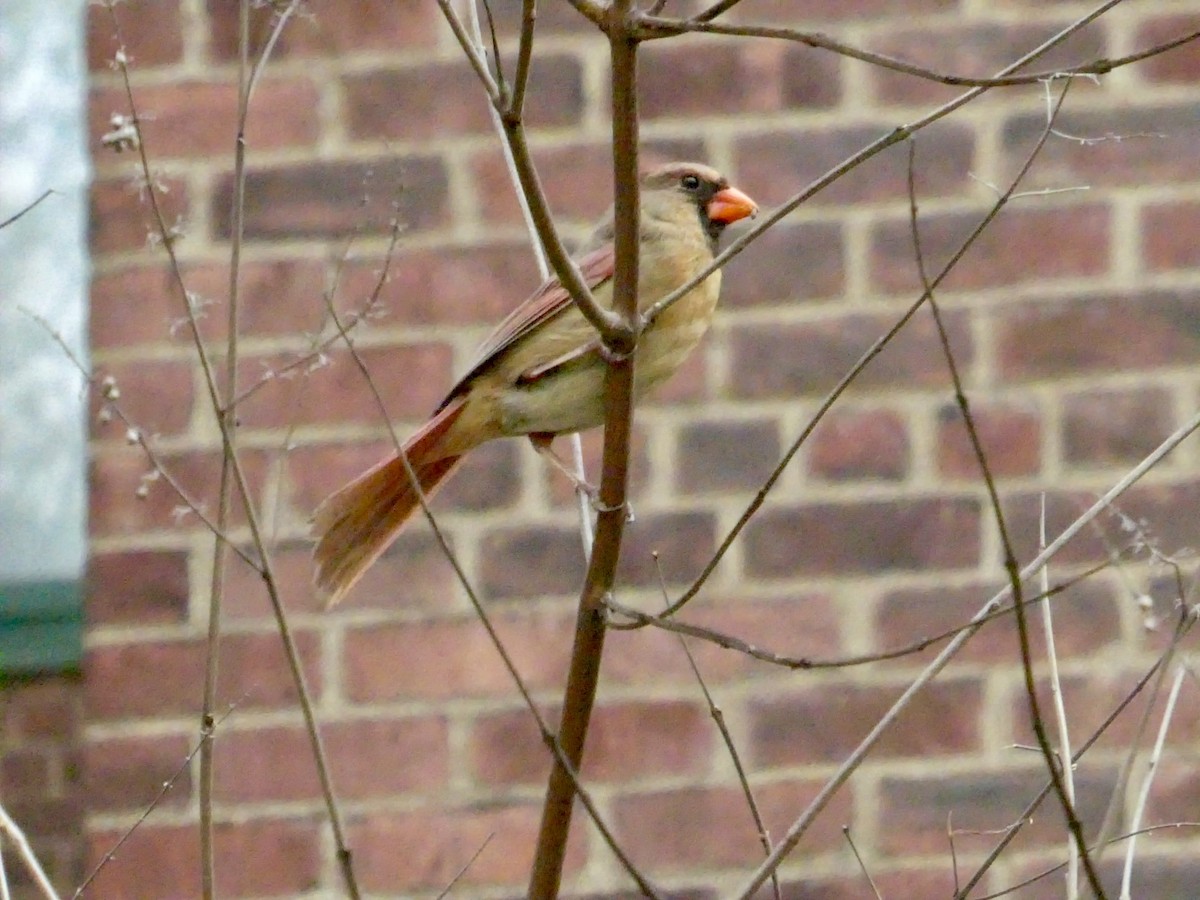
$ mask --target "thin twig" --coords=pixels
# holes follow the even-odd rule
[[[203,735],[187,754],[175,772],[163,782],[156,794],[134,822],[105,854],[81,883],[72,896],[72,900],[78,900],[110,861],[115,858],[120,850],[159,805],[181,777],[188,771],[194,758],[201,752],[203,746],[212,739],[210,735]],[[231,703],[213,725],[213,731],[222,724],[237,707],[239,703]]]
[[[1195,617],[1180,620],[1167,649],[1138,680],[1130,691],[1116,706],[1099,726],[1082,744],[1070,760],[1071,765],[1076,764],[1107,730],[1110,726],[1141,693],[1152,679],[1159,678],[1167,670],[1169,662],[1175,650],[1196,623]],[[965,900],[1020,831],[1023,825],[1029,821],[1053,788],[1053,782],[1047,781],[1039,792],[1024,809],[1012,827],[1008,829],[1000,841],[996,844],[963,887],[955,893],[953,900]],[[1109,842],[1105,838],[1103,845],[1099,839],[1094,844],[1097,859]]]
[[[18,857],[23,863],[31,879],[41,893],[49,900],[59,900],[59,896],[45,873],[24,833],[4,808],[0,804],[0,835],[15,847]],[[7,880],[4,880],[4,889],[7,894]],[[0,865],[0,872],[4,871]]]
[[[52,189],[47,189],[41,195],[4,221],[0,222],[0,229],[6,228],[30,212],[50,196],[56,192]]]
[[[701,690],[710,714],[720,734],[734,768],[739,784],[755,825],[760,842],[766,855],[770,854],[772,847],[770,837],[756,800],[738,750],[726,723],[723,711],[716,703],[711,693],[685,638],[680,635],[677,640],[685,655],[691,670]],[[656,550],[652,555],[664,603],[670,603],[659,554]],[[777,871],[771,877],[773,894],[777,900],[782,900],[782,893]]]
[[[536,0],[523,0],[521,29],[518,48],[517,63],[514,76],[511,97],[506,113],[519,119],[523,114],[525,96],[529,78],[532,56],[534,28],[536,16]],[[497,66],[500,59],[497,54]]]
[[[1054,708],[1058,735],[1058,758],[1063,768],[1063,774],[1067,795],[1071,803],[1075,803],[1076,794],[1070,738],[1057,657],[1051,607],[1047,600],[1040,603],[1045,646],[1049,667],[1050,690]],[[1070,835],[1067,844],[1068,863],[1066,877],[1066,900],[1077,900],[1079,892],[1079,847]],[[1046,542],[1046,510],[1045,493],[1041,498],[1039,522],[1039,550],[1044,549]],[[1040,580],[1043,592],[1048,588],[1050,567],[1046,564],[1040,572]]]
[[[135,148],[146,184],[146,193],[156,229],[168,258],[173,283],[184,307],[189,334],[200,366],[209,405],[215,411],[221,438],[222,458],[228,460],[254,548],[260,557],[260,570],[272,609],[313,752],[324,801],[337,848],[337,855],[348,892],[353,900],[357,900],[359,892],[352,870],[350,852],[346,843],[345,830],[333,791],[332,782],[311,696],[292,632],[288,623],[272,561],[267,549],[248,479],[240,459],[232,450],[232,438],[226,417],[219,414],[223,407],[213,361],[200,333],[197,317],[190,301],[181,266],[151,173],[149,158],[141,128],[129,72],[127,56],[122,48],[116,55],[116,63],[121,74],[126,100],[131,113],[131,125],[138,137]],[[119,22],[110,0],[106,4],[118,41],[123,45]]]
[[[917,268],[937,330],[947,369],[953,384],[954,393],[989,500],[1002,548],[1004,569],[1009,579],[1024,677],[1032,727],[1078,850],[1089,883],[1098,900],[1104,900],[1105,895],[1096,867],[1086,852],[1086,841],[1073,799],[1067,788],[1061,769],[1066,768],[1066,762],[1057,760],[1047,734],[1036,687],[1028,622],[1024,608],[1022,579],[996,485],[966,396],[945,325],[926,270],[919,231],[914,170],[915,144],[909,143],[908,189],[910,204],[910,223]],[[1024,165],[999,202],[1006,203],[1025,176],[1050,135],[1072,83],[1067,80],[1055,105],[1049,110],[1044,130]]]
[[[465,864],[460,869],[437,896],[436,900],[442,900],[449,895],[455,885],[466,873],[486,848],[491,841],[495,837],[495,832],[490,832],[479,847]]]
[[[1119,898],[1123,900],[1131,900],[1131,881],[1137,841],[1136,837],[1149,797],[1151,787],[1162,753],[1169,726],[1172,719],[1185,672],[1185,667],[1177,666],[1176,673],[1164,708],[1160,726],[1150,757],[1147,763],[1147,768],[1134,809],[1130,827],[1133,835],[1127,844]]]
[[[451,28],[454,35],[488,95],[490,101],[494,104],[501,104],[503,100],[498,84],[489,71],[485,60],[472,41],[458,15],[453,8],[450,0],[437,0],[438,5]]]
[[[950,639],[968,628],[1012,615],[1014,611],[1011,605],[994,611],[981,619],[975,618],[937,633],[906,644],[880,651],[827,658],[789,656],[748,642],[736,636],[679,619],[652,615],[627,606],[611,597],[604,602],[612,612],[630,619],[630,623],[619,625],[609,624],[610,629],[628,629],[647,625],[678,634],[699,639],[743,654],[765,663],[795,670],[813,670],[847,668],[896,659],[922,652],[937,644]],[[1024,598],[1026,604],[1055,597],[1093,575],[1110,567],[1110,560],[1094,566],[1066,581],[1051,587],[1048,591]]]
[[[711,274],[725,265],[777,222],[783,219],[799,206],[861,164],[889,147],[908,139],[920,130],[950,114],[990,90],[986,87],[975,87],[909,124],[896,127],[829,170],[767,215],[755,226],[730,243],[710,264],[704,267],[691,279],[647,308],[642,315],[643,323],[651,322]],[[1037,47],[1002,69],[996,77],[1002,77],[1016,71],[1045,54],[1123,0],[1105,0],[1099,7],[1068,25]]]
[[[238,356],[240,323],[240,261],[243,236],[245,176],[245,129],[249,95],[249,35],[250,1],[239,2],[239,46],[237,128],[234,152],[234,185],[231,203],[231,241],[227,319],[225,389],[222,405],[212,411],[223,421],[222,430],[229,436],[223,449],[218,491],[217,527],[220,532],[227,530],[232,496],[232,463],[237,453],[237,420],[232,405],[237,395]],[[218,690],[221,620],[227,560],[226,545],[217,541],[210,581],[205,673],[200,722],[201,745],[198,786],[199,802],[201,887],[204,900],[212,900],[216,893],[214,828],[212,808],[214,784],[213,714]]]
[[[849,826],[843,826],[842,831],[845,838],[849,846],[862,873],[866,879],[871,890],[876,900],[883,900],[882,896],[854,842]]]
[[[1101,75],[1193,41],[1200,36],[1200,31],[1193,31],[1183,36],[1116,59],[1100,58],[1060,68],[1019,75],[1008,75],[997,77],[979,77],[944,73],[839,41],[821,33],[785,27],[742,24],[730,24],[694,19],[639,15],[636,19],[641,39],[648,40],[667,38],[687,33],[700,33],[780,40],[825,50],[881,68],[948,86],[993,88],[1035,84],[1053,77],[1085,75]]]

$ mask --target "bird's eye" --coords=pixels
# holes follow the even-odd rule
[[[699,177],[693,174],[686,174],[681,179],[681,184],[686,190],[693,191],[697,190],[700,186],[701,181]]]

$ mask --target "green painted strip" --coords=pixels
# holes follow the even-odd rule
[[[0,582],[0,675],[18,675],[78,668],[82,657],[83,616],[82,611],[82,583],[78,581]]]

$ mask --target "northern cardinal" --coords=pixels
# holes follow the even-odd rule
[[[508,315],[482,345],[476,360],[428,420],[403,446],[424,496],[428,499],[471,449],[494,438],[527,435],[539,453],[569,472],[549,447],[554,436],[595,427],[603,422],[603,386],[606,364],[598,336],[557,280],[552,278]],[[755,203],[712,168],[696,163],[674,163],[656,169],[642,177],[638,303],[642,310],[689,280],[714,258],[718,238],[726,225],[758,212]],[[337,603],[394,540],[420,504],[400,455],[372,468],[325,499],[314,514],[314,585],[328,606]],[[639,335],[634,364],[636,397],[670,376],[705,334],[714,313],[722,277],[719,269],[662,313]],[[612,211],[583,246],[588,251],[576,262],[598,303],[611,308],[614,260]]]

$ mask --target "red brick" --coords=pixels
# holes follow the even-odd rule
[[[215,826],[216,890],[224,897],[296,896],[318,886],[321,868],[320,829],[326,827],[317,821],[270,819],[219,823]],[[114,858],[106,863],[90,889],[97,897],[187,897],[200,895],[199,837],[195,825],[169,826],[146,824],[136,830]],[[124,831],[103,831],[89,835],[89,869],[98,864],[123,835]]]
[[[532,152],[539,176],[551,208],[560,222],[573,221],[589,225],[610,207],[612,200],[612,151],[607,143],[573,142],[546,147],[532,146]],[[474,196],[485,221],[517,225],[523,221],[508,169],[501,152],[496,148],[475,154],[471,161]],[[647,168],[657,161],[706,159],[702,142],[697,139],[656,139],[646,141],[641,150],[641,165]]]
[[[269,169],[253,169],[246,174],[244,233],[250,241],[273,241],[388,233],[394,218],[409,231],[423,231],[448,225],[450,219],[447,176],[442,162],[432,157],[411,157],[349,162],[300,162]],[[211,204],[216,237],[228,241],[231,231],[232,176],[222,178],[215,189]]]
[[[735,786],[696,787],[623,795],[616,797],[614,823],[618,840],[630,851],[634,862],[652,871],[690,870],[699,867],[727,866],[750,867],[762,859],[763,850],[741,789]],[[822,787],[820,782],[784,781],[754,786],[755,798],[770,835],[782,835]],[[800,844],[800,853],[813,853],[833,849],[843,842],[840,825],[851,817],[851,797],[848,789],[839,792]]]
[[[84,748],[85,789],[89,808],[94,811],[143,810],[156,800],[165,784],[171,782],[171,787],[158,804],[167,807],[178,807],[188,803],[192,789],[190,768],[184,764],[193,747],[188,737],[180,735],[158,737],[119,738],[89,741]]]
[[[1200,249],[1192,238],[1200,228],[1200,202],[1181,202],[1152,204],[1143,208],[1141,236],[1142,255],[1148,267],[1154,271],[1195,268],[1200,265]]]
[[[1095,187],[1117,185],[1147,185],[1189,181],[1195,177],[1195,168],[1189,164],[1188,154],[1193,145],[1194,109],[1190,104],[1173,105],[1115,106],[1109,103],[1094,109],[1073,109],[1069,103],[1055,122],[1056,130],[1088,141],[1050,139],[1041,153],[1025,188],[1060,187],[1085,184]],[[1006,171],[1021,165],[1045,129],[1046,118],[1043,110],[1009,118],[1002,132],[1004,157],[1000,163]],[[1054,244],[1061,252],[1069,249],[1065,240]],[[1071,245],[1077,245],[1076,226],[1071,229]]]
[[[1157,447],[1175,428],[1173,400],[1167,391],[1150,388],[1124,390],[1100,390],[1066,395],[1063,401],[1063,442],[1065,459],[1069,464],[1086,466],[1122,464],[1139,462]]]
[[[440,511],[449,510],[468,512],[480,512],[511,507],[518,500],[520,488],[520,454],[526,451],[517,440],[498,440],[489,443],[469,453],[456,473],[437,494],[435,508]]]
[[[894,324],[894,316],[858,314],[799,324],[785,324],[733,326],[730,335],[733,358],[731,390],[736,398],[759,399],[828,393],[874,343]],[[901,384],[919,388],[939,387],[950,383],[937,334],[931,316],[919,315],[912,320],[880,352],[857,377],[854,384],[859,388]],[[964,314],[944,315],[957,365],[961,368],[969,366],[974,354],[969,324]]]
[[[848,410],[835,408],[825,418],[809,440],[809,470],[815,477],[835,481],[866,479],[900,480],[904,478],[909,468],[910,453],[907,426],[901,417],[887,410]]]
[[[165,263],[117,269],[93,278],[90,312],[92,346],[128,348],[139,344],[165,341],[190,345],[192,340],[175,279]],[[275,260],[241,263],[240,309],[239,318],[241,333],[251,335],[295,334],[315,329],[324,318],[325,304],[321,297],[325,268],[323,262],[308,260]],[[228,267],[223,263],[184,264],[184,280],[188,290],[200,298],[199,324],[202,334],[209,339],[224,337],[227,319]]]
[[[1044,769],[1025,765],[1020,768],[964,774],[943,772],[931,777],[886,776],[880,783],[880,849],[887,855],[934,854],[947,852],[947,820],[953,823],[955,848],[959,856],[989,851],[998,839],[997,830],[1010,826],[1048,778]],[[1054,798],[1048,798],[1006,851],[1015,855],[1022,850],[1059,846],[1068,832]],[[1100,824],[1112,787],[1111,773],[1082,766],[1076,775],[1076,806],[1088,834]]]
[[[764,206],[777,205],[892,130],[894,123],[874,125],[861,125],[783,130],[750,135],[736,140],[734,150],[739,186]],[[962,195],[968,183],[967,175],[973,165],[974,139],[970,130],[957,124],[940,123],[922,132],[918,147],[929,146],[930,152],[918,152],[915,171],[919,197]],[[815,196],[808,204],[856,204],[908,198],[908,147],[899,143],[879,153]]]
[[[190,424],[195,400],[193,366],[190,359],[164,360],[142,360],[126,362],[110,362],[97,367],[95,373],[98,379],[114,379],[120,396],[116,403],[122,413],[137,427],[148,434],[167,437],[186,433]],[[91,431],[94,438],[123,438],[129,426],[114,415],[108,423],[101,422],[97,415],[105,408],[104,388],[93,388],[91,400]]]
[[[997,591],[997,583],[982,583],[956,588],[947,587],[899,589],[885,594],[876,609],[874,629],[876,649],[882,651],[899,648],[966,624]],[[1119,641],[1122,629],[1119,603],[1109,584],[1090,580],[1074,585],[1052,599],[1056,654],[1059,659],[1088,658]],[[1015,618],[1011,613],[989,621],[966,645],[957,658],[963,661],[1019,665],[1020,657]],[[1040,607],[1026,607],[1031,649],[1035,659],[1044,658],[1045,650]],[[943,641],[908,660],[914,664],[925,661],[944,646]],[[1026,591],[1026,601],[1036,596],[1041,589],[1031,584]],[[1052,572],[1051,588],[1065,580]],[[1011,600],[1004,604],[1011,611]]]
[[[346,606],[354,608],[373,607],[389,610],[418,607],[437,609],[445,606],[453,593],[456,580],[441,550],[431,535],[414,527],[404,534],[366,573],[346,602]],[[276,548],[273,557],[273,568],[285,608],[302,613],[322,612],[324,608],[315,595],[312,586],[312,545],[308,541]],[[239,560],[231,558],[223,612],[231,618],[257,620],[273,619],[269,601],[260,576]],[[306,514],[312,509],[307,507],[300,511]]]
[[[657,587],[660,583],[660,575],[669,584],[688,583],[697,576],[716,550],[716,520],[710,512],[637,512],[636,519],[625,526],[622,554],[617,573],[618,584]]]
[[[691,122],[736,114],[747,115],[773,113],[790,107],[827,108],[838,103],[841,91],[838,59],[834,55],[800,47],[767,42],[723,41],[701,38],[653,42],[646,46],[639,58],[639,111],[644,120],[685,119]]]
[[[516,696],[516,688],[481,623],[473,619],[399,623],[347,629],[344,650],[344,683],[347,696],[354,702],[385,702],[408,698],[444,699],[477,696]],[[560,686],[565,675],[574,623],[574,614],[506,612],[500,615],[493,611],[491,618],[517,670],[532,689]],[[405,665],[397,669],[396,659],[405,659]]]
[[[535,805],[494,804],[483,807],[441,807],[420,809],[410,812],[378,812],[366,814],[350,827],[350,843],[354,850],[355,869],[360,885],[368,891],[410,891],[422,888],[441,890],[463,869],[461,885],[522,884],[528,876],[537,834],[540,811]],[[574,827],[567,848],[565,871],[569,876],[579,871],[585,859],[584,827]],[[582,811],[576,812],[576,826],[582,823]]]
[[[135,533],[163,529],[177,531],[204,527],[166,480],[150,478],[148,492],[143,499],[136,495],[145,478],[155,470],[140,447],[120,447],[95,451],[91,463],[91,486],[89,524],[93,537]],[[157,456],[164,469],[181,484],[190,499],[211,516],[215,516],[221,462],[215,452],[192,451],[177,453],[162,453]],[[241,459],[254,496],[261,497],[268,460],[262,452],[241,450]],[[241,503],[234,499],[231,523],[238,524],[244,521]]]
[[[322,721],[320,728],[336,793],[342,799],[371,798],[415,792],[430,793],[445,786],[448,768],[447,730],[444,719],[431,717],[380,720]],[[302,727],[279,726],[249,730],[232,728],[219,733],[216,746],[215,795],[219,801],[239,804],[316,799],[322,796],[308,732]]]
[[[989,78],[1063,29],[1069,20],[1032,24],[981,22],[977,24],[959,20],[948,24],[932,24],[879,31],[867,44],[869,49],[942,74],[966,77]],[[885,103],[930,105],[945,102],[962,93],[963,86],[946,85],[872,65],[869,69],[876,96]],[[1107,50],[1104,28],[1095,26],[1079,30],[1027,68],[1031,71],[1063,69],[1105,57]]]
[[[584,759],[583,776],[589,781],[624,783],[658,775],[698,775],[706,771],[717,732],[704,707],[687,701],[651,701],[602,704],[593,712]],[[472,731],[470,749],[472,775],[483,784],[491,785],[539,783],[548,774],[552,759],[531,716],[526,708],[477,718]],[[548,724],[551,729],[557,728],[557,714]]]
[[[87,10],[87,49],[89,69],[97,74],[109,71],[122,41],[131,66],[134,70],[167,65],[180,61],[183,47],[182,28],[179,0],[140,0],[140,2],[113,5],[119,25],[121,38],[119,42],[109,9],[98,4],[89,4]]]
[[[91,251],[96,254],[123,251],[143,250],[159,244],[160,232],[145,191],[128,179],[93,181],[90,193],[89,241]],[[189,201],[183,181],[162,178],[155,181],[166,189],[156,189],[157,198],[167,228],[171,229],[181,220],[187,221]]]
[[[1159,823],[1188,821],[1194,810],[1200,807],[1200,775],[1194,763],[1194,754],[1168,754],[1161,758],[1153,774],[1145,821]],[[1186,831],[1181,828],[1178,833],[1172,829],[1166,829],[1157,833],[1153,839],[1155,842],[1185,839]],[[1177,734],[1177,738],[1187,739],[1187,735]],[[1161,720],[1150,727],[1159,727]],[[1176,730],[1173,726],[1168,733]]]
[[[491,133],[493,127],[487,97],[473,70],[461,58],[449,63],[421,65],[349,75],[343,79],[348,131],[357,140],[397,139],[418,140],[461,134]],[[573,56],[538,56],[534,60],[527,94],[524,119],[529,128],[578,126],[585,101],[581,65]],[[396,97],[404,97],[404,103],[396,103]]]
[[[913,571],[931,567],[970,567],[976,565],[979,557],[979,506],[975,500],[962,498],[917,498],[891,501],[863,501],[769,509],[758,514],[745,531],[746,572],[753,577],[773,578],[820,575],[834,576],[891,571]]]
[[[137,87],[133,95],[145,147],[152,160],[177,157],[190,158],[223,155],[232,158],[237,134],[238,89],[236,82],[189,81]],[[245,136],[247,147],[252,150],[312,146],[318,135],[317,104],[318,96],[314,84],[306,79],[281,80],[268,78],[259,82],[251,102]],[[125,87],[94,88],[89,99],[90,131],[93,142],[112,129],[111,118],[114,114],[130,115]],[[117,157],[101,158],[98,163],[117,162]]]
[[[974,402],[970,405],[971,416],[993,478],[1030,476],[1038,474],[1041,463],[1041,422],[1034,408],[995,403],[985,404]],[[981,471],[974,448],[957,405],[947,404],[939,408],[937,426],[937,465],[940,475],[981,481]]]
[[[53,760],[50,751],[42,748],[23,750],[5,748],[0,761],[0,786],[8,803],[29,798],[47,797],[52,795],[51,774]]]
[[[334,351],[305,362],[309,355],[243,356],[241,383],[247,390],[267,378],[266,383],[238,406],[239,421],[246,428],[277,428],[308,424],[357,423],[386,423],[361,368],[348,352]],[[441,342],[360,349],[358,354],[393,421],[428,415],[441,400],[450,385],[451,349]]]
[[[799,300],[824,299],[839,295],[844,290],[844,238],[840,224],[820,222],[805,222],[797,224],[782,223],[771,228],[734,259],[724,270],[721,299],[724,309],[791,303]]]
[[[494,529],[485,534],[481,543],[480,589],[489,597],[508,598],[576,594],[582,586],[585,568],[578,528],[572,527],[520,526]]]
[[[1200,294],[1183,290],[1134,293],[1120,296],[1106,295],[1061,299],[1044,299],[1004,308],[993,325],[1001,376],[1013,380],[1039,379],[1123,370],[1152,370],[1158,367],[1193,364],[1200,359],[1200,341],[1194,324],[1200,317]]]
[[[781,451],[777,427],[773,421],[757,420],[738,421],[712,420],[690,422],[681,427],[677,436],[675,480],[675,490],[685,493],[701,493],[759,489],[778,461]]]
[[[710,385],[709,369],[706,358],[707,350],[711,343],[702,342],[699,348],[689,355],[669,379],[639,401],[637,409],[677,408],[687,404],[693,404],[712,399],[714,395]]]
[[[780,766],[839,761],[845,758],[901,695],[903,687],[862,686],[843,684],[832,687],[824,685],[750,703],[751,730],[750,757],[756,766]],[[983,694],[982,684],[974,679],[936,681],[918,694],[872,752],[872,758],[951,756],[979,751],[982,747],[980,717]]]
[[[137,623],[142,624],[182,622],[187,619],[189,588],[186,553],[179,551],[151,551],[147,550],[92,555],[89,561],[88,578],[88,620],[94,624]]]
[[[1054,208],[1008,209],[993,221],[943,283],[943,290],[979,289],[1084,276],[1101,276],[1109,270],[1111,257],[1109,212],[1106,205],[1092,204]],[[922,288],[915,259],[909,218],[878,222],[873,230],[870,252],[872,279],[880,290],[895,293],[916,293]],[[922,252],[931,280],[982,219],[979,213],[924,214],[920,221]]]
[[[308,0],[304,15],[293,16],[281,34],[274,51],[275,57],[341,56],[361,51],[433,47],[444,21],[439,12],[418,0],[401,0],[395,3],[380,4],[371,0]],[[212,54],[219,60],[236,60],[238,53],[239,16],[237,7],[215,0],[207,0],[207,19],[211,28]],[[251,58],[258,54],[272,31],[275,19],[272,7],[252,7]]]
[[[90,720],[111,720],[139,717],[189,716],[199,714],[204,680],[206,644],[200,640],[164,641],[106,645],[90,648],[85,658],[85,697]],[[273,633],[224,636],[221,643],[218,712],[231,703],[242,709],[294,706],[296,694],[278,635]],[[315,700],[321,693],[319,636],[312,632],[292,631],[303,662],[309,691]]]
[[[1140,62],[1133,69],[1142,78],[1152,82],[1182,84],[1194,84],[1200,77],[1200,68],[1197,64],[1196,45],[1193,41]],[[1195,31],[1196,21],[1194,15],[1180,14],[1147,17],[1138,28],[1133,44],[1140,49],[1148,49],[1153,46],[1169,42]]]
[[[41,741],[74,741],[79,723],[78,677],[45,675],[31,681],[15,684],[6,684],[3,704],[0,709],[3,714],[3,732],[6,742]]]
[[[380,322],[386,325],[441,325],[490,324],[498,322],[534,290],[538,281],[536,262],[525,240],[482,245],[441,245],[435,250],[403,249],[395,255],[388,269],[388,279],[381,289],[376,308],[384,312]],[[364,306],[378,284],[383,263],[377,260],[367,262],[351,260],[343,268],[340,280],[340,294],[352,305]]]

